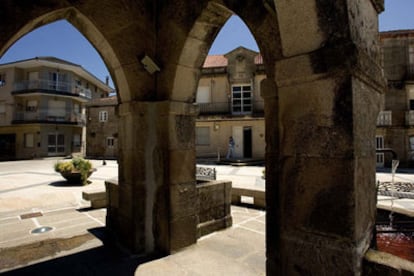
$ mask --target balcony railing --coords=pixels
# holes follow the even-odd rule
[[[35,111],[15,111],[13,119],[13,123],[17,124],[22,123],[60,123],[65,124],[84,125],[86,121],[84,116],[86,115],[73,112],[64,111],[52,109],[39,109]]]
[[[392,124],[392,111],[382,111],[378,114],[377,121],[377,126],[391,126]]]
[[[202,115],[231,115],[232,113],[232,107],[230,102],[216,102],[212,103],[197,103],[197,104],[199,108],[199,114]],[[262,101],[254,101],[253,104],[253,108],[252,112],[249,112],[249,114],[263,114],[264,110],[264,102]],[[240,111],[234,114],[240,115]]]
[[[56,94],[60,94],[70,96],[77,96],[82,97],[88,99],[92,99],[92,94],[91,90],[86,88],[79,85],[68,82],[61,82],[39,79],[41,80],[28,80],[14,83],[14,90],[11,94],[20,94],[28,92],[44,92]]]
[[[406,114],[406,125],[410,126],[414,126],[414,110],[409,110],[411,111],[407,111]]]

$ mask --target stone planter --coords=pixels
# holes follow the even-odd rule
[[[73,172],[60,172],[61,175],[66,179],[68,183],[73,184],[82,184],[82,181],[80,172],[76,171],[71,171]],[[94,168],[93,170],[89,171],[87,178],[89,178],[95,170]]]

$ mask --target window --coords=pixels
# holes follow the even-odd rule
[[[76,147],[80,147],[81,145],[81,141],[80,134],[74,134],[73,139],[73,146]]]
[[[211,98],[210,87],[206,86],[199,86],[197,90],[196,98],[196,102],[199,103],[209,103],[211,102]]]
[[[382,152],[377,152],[376,155],[376,163],[377,167],[383,167],[384,165],[384,153]],[[383,149],[384,147],[384,140],[383,136],[376,136],[376,149]]]
[[[107,147],[113,147],[114,145],[114,137],[107,137],[106,142]]]
[[[0,102],[0,113],[5,113],[6,111],[6,106],[5,102]]]
[[[5,86],[6,84],[6,74],[4,73],[0,73],[0,87]]]
[[[252,89],[251,85],[239,85],[237,86],[232,86],[232,112],[235,114],[242,114],[251,113],[252,111]]]
[[[79,104],[77,104],[75,103],[73,107],[74,111],[75,114],[79,114],[80,112],[80,108]]]
[[[384,140],[383,136],[376,136],[376,149],[383,149],[384,147]]]
[[[34,134],[32,133],[28,133],[24,134],[24,144],[26,148],[33,148],[34,146]]]
[[[100,111],[99,114],[99,121],[102,122],[106,122],[108,119],[108,112],[106,111]]]
[[[409,103],[410,107],[410,110],[414,110],[414,100],[410,99]]]
[[[28,101],[27,102],[26,107],[26,111],[31,112],[36,112],[37,110],[37,101],[35,100],[30,100]]]
[[[210,128],[208,127],[196,127],[196,145],[209,145],[210,143]]]
[[[60,90],[67,91],[67,85],[66,83],[67,79],[67,75],[63,73],[57,72],[49,72],[49,89],[56,90]]]
[[[51,120],[56,120],[61,121],[65,120],[66,110],[66,101],[50,100],[48,102],[48,119]]]
[[[388,126],[392,125],[392,111],[382,111],[378,114],[377,121],[377,126]]]

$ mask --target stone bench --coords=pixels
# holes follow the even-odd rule
[[[106,191],[101,189],[97,189],[95,190],[87,191],[83,191],[82,194],[82,198],[91,202],[91,208],[95,209],[102,208],[106,208],[107,206],[107,202]]]
[[[242,188],[232,187],[232,196],[231,203],[235,205],[246,204],[250,204],[255,207],[261,208],[265,208],[266,206],[265,191],[259,190],[250,189]],[[247,197],[252,198],[253,202],[243,202],[243,197]]]

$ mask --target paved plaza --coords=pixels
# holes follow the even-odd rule
[[[82,199],[82,191],[90,191],[104,189],[104,180],[118,176],[118,163],[109,159],[104,166],[101,160],[91,160],[97,170],[90,178],[91,183],[86,186],[68,185],[60,175],[52,170],[57,158],[39,160],[0,162],[0,272],[12,275],[44,274],[51,271],[55,274],[64,275],[134,275],[199,275],[265,275],[265,211],[232,206],[233,226],[226,230],[217,232],[201,238],[196,244],[166,257],[152,261],[115,252],[106,242],[104,232],[106,209],[91,209],[89,202]],[[265,190],[265,182],[262,177],[263,166],[221,166],[205,165],[217,168],[217,179],[231,180],[236,187]],[[414,182],[414,173],[397,173],[393,181]],[[377,174],[377,181],[391,181],[391,174],[385,171]],[[37,234],[31,232],[43,226],[50,227],[51,231]]]

